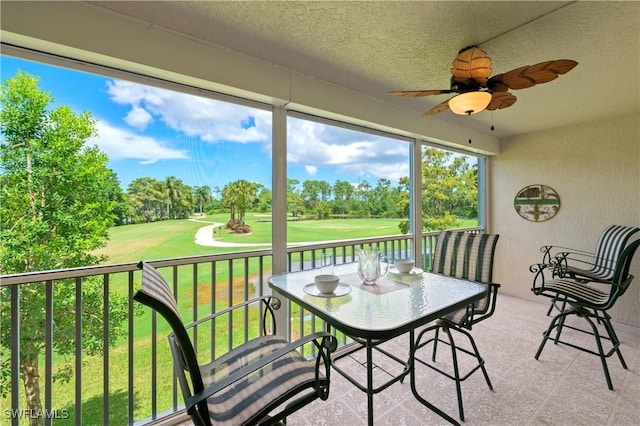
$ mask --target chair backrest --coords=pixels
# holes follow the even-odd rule
[[[619,284],[618,292],[620,296],[625,292],[634,277],[629,274],[631,263],[636,252],[640,245],[640,239],[637,239],[626,246],[624,250],[617,260],[617,262],[612,280],[615,283]]]
[[[602,280],[613,280],[616,269],[617,263],[631,236],[640,230],[640,228],[634,227],[628,227],[617,225],[611,225],[604,230],[599,239],[596,248],[594,266],[588,271]]]
[[[196,355],[192,343],[178,310],[176,301],[167,283],[160,273],[150,265],[141,261],[138,267],[142,269],[142,288],[133,296],[134,300],[148,306],[162,315],[169,324],[173,332],[170,336],[170,343],[177,343],[180,354],[175,353],[175,345],[171,344],[174,358],[179,355],[180,359],[175,360],[177,365],[181,365],[189,372],[192,387],[191,394],[195,394],[204,390],[204,385]],[[209,420],[206,399],[199,408],[200,413],[207,413],[201,416],[205,422]],[[181,385],[185,399],[190,391],[184,386],[188,386],[185,380],[181,380]]]
[[[495,249],[499,234],[482,234],[452,231],[441,231],[437,238],[432,272],[484,283],[492,283],[493,262]]]

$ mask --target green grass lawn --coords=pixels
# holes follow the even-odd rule
[[[108,259],[105,263],[117,263],[142,260],[149,260],[240,251],[258,248],[249,246],[243,247],[208,247],[197,245],[194,240],[197,230],[207,224],[224,223],[229,220],[228,213],[204,217],[198,221],[180,220],[153,222],[145,224],[137,224],[115,227],[110,230],[108,245],[94,253],[106,255]],[[331,219],[327,220],[305,220],[288,222],[287,234],[289,242],[302,242],[352,239],[399,234],[398,224],[402,219]],[[242,244],[267,243],[271,241],[271,222],[265,220],[264,216],[248,213],[246,221],[251,227],[252,233],[243,235],[235,234],[223,229],[221,241]]]
[[[259,248],[254,246],[232,247],[206,247],[195,244],[194,237],[199,228],[214,223],[226,223],[229,215],[221,214],[202,218],[198,221],[178,220],[129,225],[111,228],[108,245],[95,253],[107,256],[106,264],[146,260],[152,260],[247,250]],[[293,243],[319,241],[345,240],[399,234],[398,224],[402,219],[330,219],[326,220],[305,220],[288,222],[288,241]],[[143,308],[143,314],[135,318],[133,362],[134,366],[134,418],[138,420],[150,415],[151,399],[150,378],[151,346],[152,333],[151,328],[152,316],[149,309]],[[125,339],[115,347],[109,349],[110,424],[125,424],[127,420],[128,343]],[[103,424],[102,413],[103,405],[102,394],[103,356],[83,357],[83,418],[83,424]],[[252,234],[237,235],[222,229],[220,241],[239,243],[270,243],[272,225],[267,216],[250,214],[245,219],[252,229]],[[75,385],[73,381],[69,383],[54,383],[53,409],[67,408],[73,417],[74,410]],[[161,412],[171,407],[171,375],[169,371],[160,371],[156,388],[157,408]],[[158,365],[171,365],[171,357],[166,340],[169,328],[161,317],[157,317]],[[178,275],[186,280],[178,284],[181,296],[179,304],[188,315],[184,320],[191,320],[192,290],[191,272],[185,270]],[[228,306],[227,285],[227,266],[221,264],[216,278],[220,285],[216,294],[220,306]],[[211,287],[207,282],[198,286],[198,300],[203,312],[211,310],[208,304]],[[126,295],[128,286],[126,274],[114,275],[110,283],[111,289]],[[226,345],[227,328],[223,327],[217,333],[216,346],[222,348]],[[248,273],[251,277],[258,273],[258,264],[250,261]],[[232,290],[239,299],[243,297],[242,283]],[[202,270],[200,283],[209,280],[209,271]],[[56,424],[65,425],[75,423],[70,420],[56,420]],[[0,406],[10,406],[10,399],[0,399]],[[242,327],[234,324],[234,334],[243,332]],[[477,221],[467,221],[462,226],[475,226]],[[264,268],[270,271],[270,259],[266,258]],[[183,402],[178,394],[178,404]],[[55,356],[54,365],[60,360]]]

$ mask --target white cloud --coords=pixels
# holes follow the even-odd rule
[[[144,130],[147,126],[153,119],[152,115],[150,114],[144,109],[136,106],[132,108],[125,118],[125,120],[129,126],[133,127],[140,130]]]
[[[400,177],[409,175],[409,143],[315,122],[296,119],[290,119],[288,123],[288,148],[287,159],[290,164],[304,165],[308,174],[311,169],[315,175],[320,167],[334,167],[338,173],[346,176],[353,175],[376,182],[378,178],[386,178],[396,183]]]
[[[98,136],[89,140],[88,143],[97,145],[102,151],[106,153],[111,161],[115,161],[125,159],[137,159],[143,164],[151,164],[160,160],[187,159],[189,155],[184,151],[171,148],[167,142],[160,141],[148,136],[143,136],[132,133],[125,129],[115,127],[104,121],[97,121]]]
[[[122,105],[130,105],[132,109],[127,118],[142,115],[142,110],[150,116],[159,119],[168,127],[189,137],[197,137],[206,142],[215,142],[226,141],[243,143],[254,142],[269,142],[271,133],[271,113],[234,104],[223,102],[163,89],[120,80],[114,80],[107,83],[107,89],[112,101]],[[136,122],[130,123],[127,119],[127,123],[135,127]]]
[[[108,81],[108,92],[112,101],[131,108],[125,120],[129,126],[143,131],[153,119],[162,122],[169,128],[185,136],[207,142],[260,143],[265,152],[271,153],[271,112],[172,91],[120,80]],[[288,119],[287,160],[290,164],[304,166],[306,173],[314,177],[325,167],[331,167],[346,179],[354,176],[374,182],[384,177],[395,183],[400,177],[409,175],[409,143],[301,119]],[[157,149],[167,145],[157,144]],[[123,156],[131,154],[119,153]]]

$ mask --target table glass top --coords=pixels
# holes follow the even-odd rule
[[[376,287],[365,287],[356,277],[357,263],[335,266],[335,274],[341,278],[341,283],[351,284],[351,291],[344,295],[332,297],[323,297],[313,296],[304,291],[304,286],[314,282],[314,276],[319,274],[319,270],[302,271],[274,276],[269,279],[270,286],[288,298],[314,313],[335,327],[355,337],[368,337],[379,336],[387,338],[394,334],[399,334],[431,321],[481,298],[487,289],[482,284],[430,273],[411,275],[388,274]]]

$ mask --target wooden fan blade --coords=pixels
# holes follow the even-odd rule
[[[529,67],[525,66],[515,69],[503,74],[502,81],[508,88],[513,89],[522,89],[534,86],[535,82],[523,75],[524,71]]]
[[[499,79],[496,76],[489,79],[495,83],[500,83],[505,85],[510,89],[518,90],[534,86],[536,84],[542,84],[553,80],[557,78],[559,74],[563,74],[574,68],[579,63],[571,60],[554,60],[540,63],[534,65],[521,67],[510,71],[501,75]],[[492,90],[498,90],[493,87]]]
[[[573,60],[561,59],[563,60],[556,60],[551,63],[548,68],[554,71],[558,74],[564,74],[571,70],[579,63]]]
[[[496,92],[505,92],[509,89],[506,85],[502,83],[502,79],[504,75],[505,74],[499,74],[490,78],[487,83],[487,86],[491,91]]]
[[[484,51],[476,47],[471,47],[459,53],[455,60],[453,62],[451,72],[456,82],[464,82],[471,79],[480,84],[486,83],[491,73],[491,60]]]
[[[445,101],[432,108],[423,114],[423,116],[431,116],[445,111],[449,109],[449,104],[448,106],[449,99]]]
[[[420,97],[425,96],[442,94],[449,93],[453,93],[454,91],[447,89],[443,89],[439,90],[425,90],[403,91],[392,91],[388,93],[395,96],[412,97]]]
[[[496,92],[492,93],[492,99],[487,108],[487,110],[494,110],[506,108],[512,105],[516,102],[517,98],[513,95],[506,91],[504,92]]]

